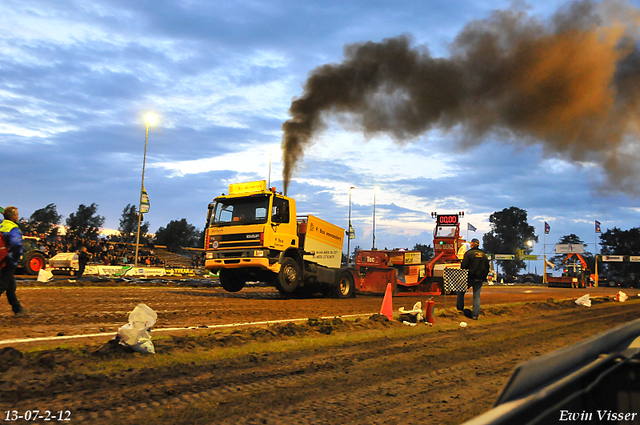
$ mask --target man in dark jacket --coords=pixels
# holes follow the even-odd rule
[[[489,270],[489,262],[485,253],[479,249],[479,240],[475,238],[471,240],[471,249],[465,253],[460,267],[468,270],[468,287],[473,287],[473,312],[464,309],[464,298],[466,291],[458,291],[457,296],[457,309],[464,312],[467,317],[477,320],[480,313],[480,293],[482,285],[486,280]]]
[[[86,246],[82,246],[78,252],[78,259],[79,269],[77,273],[77,279],[81,278],[84,272],[85,268],[89,261],[91,257],[91,253],[88,253],[87,248]]]
[[[17,298],[16,291],[17,287],[14,274],[23,251],[22,246],[22,233],[17,224],[19,217],[19,213],[17,207],[9,206],[3,211],[4,219],[0,224],[0,235],[4,240],[8,250],[8,254],[3,261],[4,265],[0,270],[0,295],[6,291],[7,299],[15,315],[19,316],[24,314],[24,310]]]

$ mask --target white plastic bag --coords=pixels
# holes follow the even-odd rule
[[[37,281],[40,282],[46,282],[50,280],[53,276],[52,272],[43,268],[38,273]]]
[[[118,331],[116,337],[121,344],[131,347],[134,351],[153,354],[155,351],[149,330],[156,323],[157,317],[157,313],[144,304],[140,304],[129,314],[129,323],[122,326]]]
[[[416,322],[422,322],[424,319],[424,314],[422,309],[422,305],[420,301],[419,301],[414,304],[412,310],[405,310],[404,307],[400,307],[398,311],[400,315],[404,314],[414,316],[416,320]]]
[[[627,294],[622,291],[619,291],[615,296],[615,301],[623,302],[627,300],[628,298]]]
[[[576,304],[581,305],[588,307],[592,306],[591,305],[591,301],[589,298],[589,294],[585,294],[576,300]]]

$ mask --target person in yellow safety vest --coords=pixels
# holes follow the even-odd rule
[[[18,208],[11,206],[4,209],[4,219],[0,224],[0,236],[4,239],[8,252],[7,256],[3,260],[4,265],[0,270],[0,295],[6,291],[7,299],[15,315],[20,316],[24,315],[24,310],[16,295],[16,290],[15,271],[23,251],[22,246],[22,233],[17,224],[19,217]]]

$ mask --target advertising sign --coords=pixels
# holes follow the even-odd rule
[[[421,252],[405,252],[405,264],[419,264],[421,261],[422,256]]]
[[[580,253],[580,254],[584,253],[584,245],[582,244],[556,244],[555,248],[556,254],[563,254]]]
[[[304,250],[308,252],[313,252],[313,255],[304,255],[305,260],[312,261],[327,267],[340,267],[342,254],[343,240],[345,233],[343,229],[309,214],[306,237],[304,243]]]
[[[622,262],[624,258],[624,256],[620,255],[603,255],[602,257],[603,261],[608,262]]]
[[[515,255],[511,254],[494,254],[494,256],[493,256],[495,260],[513,260],[515,259]]]
[[[265,180],[260,180],[262,181],[257,181],[241,183],[235,183],[229,185],[229,195],[236,195],[250,193],[262,192],[267,189],[267,185]]]

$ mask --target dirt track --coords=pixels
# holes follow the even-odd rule
[[[458,326],[462,318],[453,312],[455,297],[436,297],[436,326],[407,327],[398,322],[389,323],[368,315],[380,311],[380,297],[359,297],[351,300],[283,299],[270,288],[254,288],[231,295],[217,288],[117,286],[109,287],[74,287],[20,286],[18,296],[31,312],[27,318],[12,318],[7,304],[0,316],[0,410],[70,410],[72,423],[394,423],[460,423],[489,409],[514,367],[524,360],[549,352],[638,317],[640,301],[636,290],[626,290],[631,299],[623,304],[611,301],[616,289],[589,287],[589,291],[538,287],[483,287],[484,316],[464,329]],[[108,343],[119,326],[126,323],[128,312],[143,301],[160,315],[155,329],[200,326],[199,330],[154,332],[155,356],[132,353]],[[227,323],[362,314],[356,321],[329,319],[236,328],[229,330],[203,327]],[[5,343],[7,339],[61,335],[53,342]],[[572,300],[586,292],[601,297],[589,308],[578,306]],[[393,306],[410,308],[417,299],[395,297]],[[101,334],[105,336],[79,340],[62,339],[71,334]],[[255,344],[238,356],[231,349]],[[50,346],[46,351],[27,352],[35,347]],[[96,374],[96,366],[107,367]],[[61,350],[52,347],[66,344]],[[308,343],[310,335],[316,343]]]

